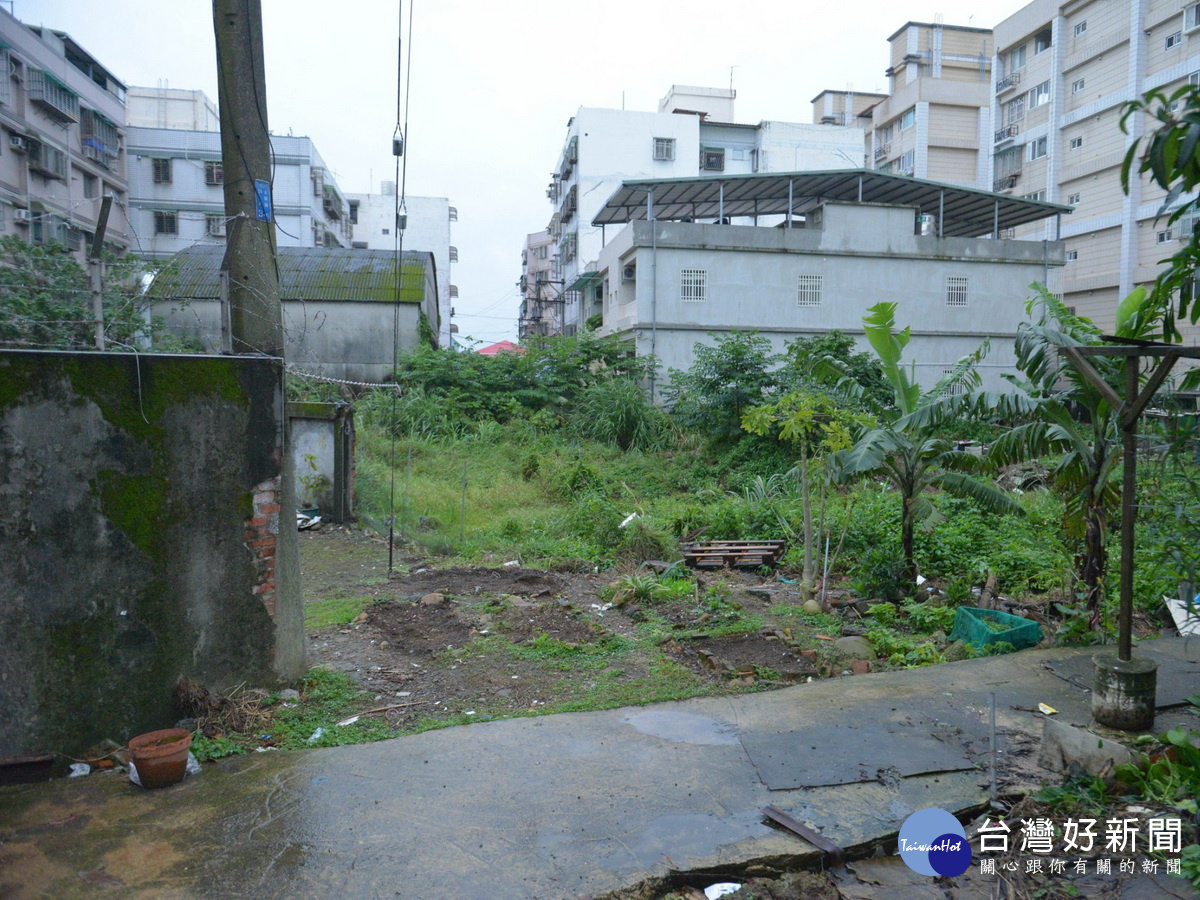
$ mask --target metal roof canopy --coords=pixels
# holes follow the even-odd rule
[[[779,215],[799,215],[827,200],[854,203],[875,203],[916,208],[922,214],[937,215],[939,236],[978,237],[1071,211],[1071,207],[866,169],[820,171],[626,181],[615,191],[592,221],[593,225],[621,224],[640,219],[671,220]],[[652,211],[648,200],[652,192]]]

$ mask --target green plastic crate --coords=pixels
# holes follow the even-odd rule
[[[1038,622],[1000,611],[964,606],[958,608],[954,627],[949,639],[953,641],[963,641],[981,650],[989,644],[1008,643],[1018,650],[1036,646],[1042,639],[1042,633]],[[989,627],[988,621],[997,627]]]

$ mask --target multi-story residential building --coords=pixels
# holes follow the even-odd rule
[[[1137,285],[1152,282],[1165,259],[1178,249],[1178,240],[1190,238],[1190,227],[1170,228],[1158,216],[1165,194],[1146,180],[1135,180],[1128,195],[1122,192],[1119,175],[1121,161],[1131,141],[1153,122],[1134,116],[1128,137],[1118,127],[1124,104],[1154,88],[1169,93],[1180,85],[1200,82],[1200,3],[1171,0],[1036,0],[997,25],[993,108],[997,126],[992,154],[993,176],[997,189],[1018,195],[1062,203],[1075,208],[1057,232],[1053,221],[1018,230],[1018,237],[1061,239],[1066,249],[1066,267],[1052,277],[1049,288],[1062,296],[1066,304],[1106,329],[1113,327],[1118,301]],[[1195,344],[1200,331],[1185,327],[1185,341]]]
[[[868,92],[825,90],[812,99],[814,124],[847,126],[865,126],[859,120],[859,116],[865,116],[869,125],[870,111],[875,105],[888,98],[888,94],[872,93]]]
[[[603,298],[589,278],[605,238],[603,228],[591,225],[592,218],[619,184],[628,179],[700,176],[716,178],[759,172],[780,172],[862,167],[864,135],[860,128],[768,121],[750,124],[734,124],[734,90],[673,86],[655,112],[581,108],[569,121],[563,151],[547,191],[554,208],[547,230],[554,243],[552,281],[562,282],[563,332],[571,334],[600,309]]]
[[[451,281],[452,265],[458,262],[458,248],[452,244],[451,223],[457,220],[457,209],[445,198],[407,195],[404,199],[405,226],[403,236],[403,251],[425,251],[432,255],[436,269],[441,327],[439,346],[450,347],[452,333],[457,333],[457,325],[452,323],[453,303],[458,297],[458,289]],[[397,245],[396,182],[382,180],[379,193],[347,193],[348,217],[351,227],[351,246],[356,249],[394,250]]]
[[[518,332],[521,339],[534,334],[541,335],[562,333],[562,292],[553,280],[553,242],[547,230],[527,235],[525,247],[521,253],[522,273],[519,285],[522,297]]]
[[[34,245],[58,241],[83,258],[98,227],[103,197],[113,197],[105,232],[105,244],[120,254],[130,245],[130,232],[126,215],[125,86],[65,32],[25,25],[0,8],[0,233],[19,234]]]
[[[128,89],[126,97],[126,123],[132,127],[200,131],[219,131],[220,121],[217,105],[201,90],[186,90],[163,87],[152,88],[135,86]]]
[[[224,179],[220,131],[132,127],[128,129],[129,187],[133,241],[136,251],[148,257],[170,256],[194,244],[225,242]],[[273,196],[277,243],[281,247],[350,247],[350,222],[344,197],[312,141],[306,137],[272,135],[271,140],[274,163]]]
[[[866,132],[868,166],[877,170],[936,180],[941,182],[990,189],[989,149],[993,138],[991,103],[992,32],[988,29],[909,21],[889,37],[888,94],[858,114]],[[858,94],[849,105],[860,105],[867,95]]]
[[[863,342],[862,317],[879,301],[896,301],[898,325],[911,327],[906,361],[913,364],[917,380],[928,389],[989,338],[992,347],[978,369],[988,390],[1004,389],[1003,373],[1014,371],[1016,327],[1024,320],[1028,285],[1063,265],[1063,249],[1058,243],[997,239],[997,232],[1060,214],[1062,207],[862,169],[855,170],[735,176],[721,185],[699,178],[626,182],[595,217],[616,231],[601,251],[595,276],[604,296],[601,333],[631,340],[639,356],[653,356],[665,371],[690,368],[697,346],[734,329],[757,331],[779,352],[791,340],[839,329]],[[708,224],[719,207],[743,221],[755,211],[786,216],[786,227]],[[935,231],[925,227],[937,216]]]

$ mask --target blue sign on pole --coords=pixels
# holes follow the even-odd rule
[[[273,215],[271,192],[271,186],[269,182],[264,180],[255,179],[254,183],[256,198],[256,215],[258,220],[266,222],[272,221]]]

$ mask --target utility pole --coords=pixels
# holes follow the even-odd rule
[[[96,349],[102,351],[106,349],[106,345],[102,293],[102,255],[104,240],[113,200],[112,194],[108,194],[103,197],[95,233],[87,260],[87,264],[91,293],[94,324],[94,338]]]
[[[212,0],[216,41],[225,213],[227,220],[227,246],[221,270],[227,274],[231,341],[233,353],[257,353],[283,357],[284,346],[271,191],[272,166],[269,137],[263,53],[261,0]]]

